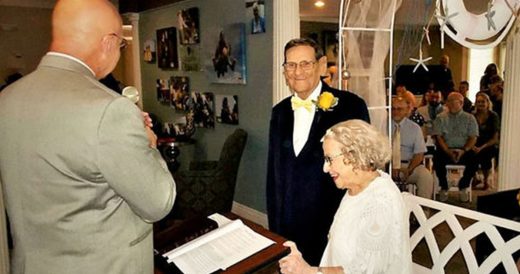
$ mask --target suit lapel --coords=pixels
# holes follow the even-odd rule
[[[282,108],[284,112],[281,116],[281,121],[280,125],[281,125],[280,131],[281,135],[280,138],[282,138],[283,146],[285,147],[296,157],[294,153],[293,135],[294,121],[294,114],[291,105],[290,101],[288,101],[288,103]]]

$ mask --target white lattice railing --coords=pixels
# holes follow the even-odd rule
[[[460,249],[464,258],[469,273],[490,273],[498,264],[502,263],[507,273],[518,273],[517,267],[513,257],[513,254],[520,249],[520,223],[467,209],[415,196],[408,193],[403,193],[403,197],[410,214],[413,214],[419,225],[418,229],[414,231],[410,238],[410,248],[413,251],[421,241],[424,238],[429,250],[433,266],[430,268],[414,263],[414,273],[445,273],[445,266],[456,253]],[[471,245],[470,241],[483,233],[488,237],[495,249],[479,266],[476,257]],[[439,244],[435,235],[433,229],[444,222],[447,224],[453,233],[453,238],[445,247],[442,251],[439,248]],[[497,229],[499,227],[518,232],[518,235],[507,241],[504,240]],[[456,216],[467,218],[476,221],[464,229],[460,223]],[[427,219],[424,208],[430,208],[437,212]]]

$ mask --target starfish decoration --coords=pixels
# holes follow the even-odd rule
[[[427,71],[429,71],[425,63],[426,62],[432,59],[432,57],[424,58],[423,60],[422,49],[420,49],[419,52],[419,57],[418,59],[414,58],[408,58],[412,61],[417,62],[416,66],[414,68],[413,73],[415,73],[419,66],[421,66]]]
[[[451,18],[455,17],[459,13],[457,12],[450,14],[449,15],[448,9],[446,6],[445,10],[445,14],[443,17],[440,13],[438,9],[437,11],[438,15],[434,15],[442,21],[440,26],[441,36],[441,49],[445,48],[444,47],[444,29],[447,24],[448,24],[452,25]]]
[[[442,20],[441,27],[442,30],[447,24],[453,25],[451,21],[451,17],[452,18],[458,15],[458,12],[457,12],[450,14],[449,13],[447,6],[445,9],[445,16],[440,15],[440,13],[436,15],[436,17]]]
[[[429,32],[428,28],[424,27],[423,28],[424,32],[424,36],[426,37],[428,45],[431,45],[431,41],[429,36]]]
[[[488,26],[487,24],[489,31],[492,27],[493,30],[496,30],[496,27],[492,17],[495,15],[495,11],[490,9],[494,8],[493,7],[493,5],[490,1],[488,4],[488,8],[486,13],[485,16],[487,20]]]

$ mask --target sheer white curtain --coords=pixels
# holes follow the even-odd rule
[[[374,0],[352,1],[345,0],[344,4],[342,33],[344,41],[341,54],[346,65],[351,74],[351,78],[348,82],[348,89],[362,97],[366,102],[370,111],[371,123],[380,129],[384,132],[386,131],[388,122],[388,102],[387,86],[388,80],[391,75],[385,75],[385,61],[388,57],[392,46],[393,22],[395,11],[401,4],[401,0]],[[390,69],[388,73],[392,73]]]

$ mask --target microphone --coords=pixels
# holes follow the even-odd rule
[[[122,91],[122,95],[127,98],[134,103],[137,103],[139,100],[140,99],[139,92],[136,87],[132,86],[126,86]]]

